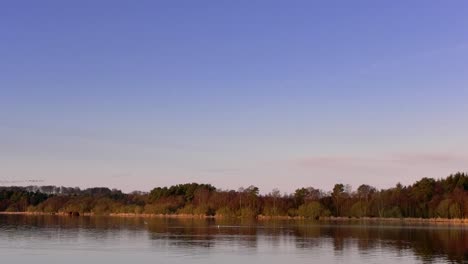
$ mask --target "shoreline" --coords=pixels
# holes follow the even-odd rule
[[[93,213],[74,214],[60,212],[58,213],[30,212],[0,212],[0,215],[19,215],[42,216],[58,216],[75,217],[84,216],[88,217],[99,216],[103,216],[127,218],[166,218],[189,219],[237,219],[232,217],[216,216],[197,215],[189,214],[145,214],[123,213],[113,213],[101,215],[97,215]],[[455,224],[468,225],[468,218],[462,219],[432,218],[391,218],[369,217],[354,218],[346,217],[322,217],[314,221],[334,222],[389,222],[412,223],[450,224]],[[259,215],[255,218],[260,221],[277,220],[312,220],[302,217],[280,216],[269,216]]]

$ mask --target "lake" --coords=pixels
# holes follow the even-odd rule
[[[468,263],[468,230],[466,226],[442,224],[405,224],[395,223],[347,222],[279,221],[262,221],[199,219],[91,217],[4,215],[0,215],[0,253],[1,263],[155,263],[285,263],[289,264],[308,263]]]

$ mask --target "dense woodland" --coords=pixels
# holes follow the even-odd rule
[[[188,183],[167,187],[156,187],[148,193],[139,192],[124,193],[119,190],[104,188],[93,188],[85,189],[49,186],[7,187],[0,187],[0,211],[15,212],[68,213],[81,214],[86,213],[101,214],[120,213],[153,214],[186,214],[227,217],[285,216],[315,218],[330,216],[345,217],[385,217],[450,218],[468,218],[468,173],[457,173],[441,179],[424,178],[409,186],[398,184],[392,188],[381,190],[362,183],[355,191],[349,185],[337,184],[328,192],[310,187],[300,188],[291,194],[282,194],[276,189],[266,195],[260,195],[257,187],[251,186],[237,190],[220,190],[209,184]]]

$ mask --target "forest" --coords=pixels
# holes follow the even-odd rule
[[[165,187],[157,187],[148,192],[138,192],[124,193],[119,190],[102,187],[84,189],[67,187],[45,186],[10,187],[0,186],[0,211],[6,212],[59,213],[78,215],[83,214],[105,215],[113,213],[187,215],[246,218],[265,217],[299,217],[315,219],[331,216],[339,217],[428,218],[468,218],[468,174],[459,172],[442,179],[423,178],[411,185],[405,186],[398,183],[394,187],[380,190],[370,185],[362,184],[354,190],[348,185],[337,183],[331,191],[325,191],[311,187],[300,188],[289,194],[282,193],[277,188],[266,194],[260,194],[259,189],[255,186],[233,190],[220,190],[209,184],[189,183]]]

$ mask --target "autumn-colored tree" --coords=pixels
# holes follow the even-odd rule
[[[340,183],[335,185],[332,191],[328,193],[312,187],[297,188],[294,193],[281,195],[278,189],[264,195],[260,194],[259,188],[255,186],[233,190],[218,190],[210,184],[187,183],[164,187],[156,187],[148,193],[135,191],[127,194],[119,190],[102,187],[83,189],[72,187],[40,186],[14,187],[0,187],[0,211],[30,211],[51,213],[62,212],[94,213],[98,214],[119,213],[180,214],[214,215],[228,217],[255,217],[260,214],[271,216],[300,216],[314,218],[331,214],[335,216],[374,217],[423,217],[468,218],[468,175],[464,173],[456,173],[444,179],[436,179],[423,178],[411,185],[405,186],[399,183],[395,187],[379,190],[367,184],[362,184],[353,192],[350,185]]]

